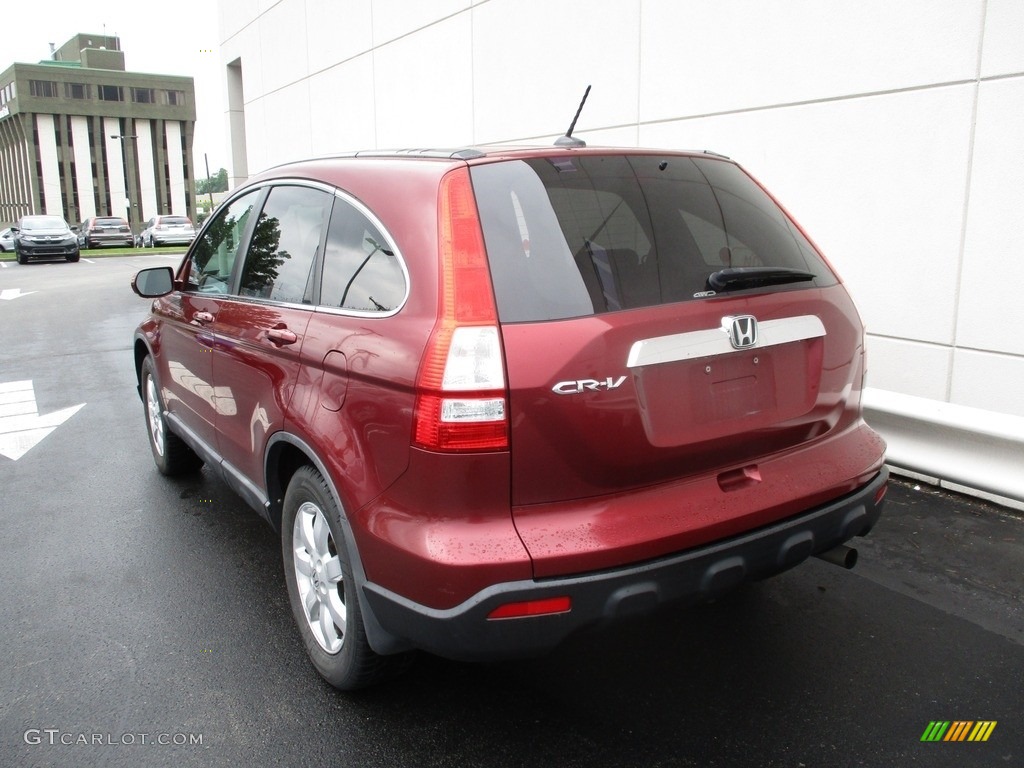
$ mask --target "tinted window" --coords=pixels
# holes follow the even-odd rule
[[[194,247],[190,260],[187,289],[204,293],[228,293],[232,270],[237,253],[259,191],[254,190],[233,201],[225,208],[218,211]]]
[[[474,167],[472,175],[501,318],[505,322],[557,319],[688,300],[706,289],[709,274],[727,267],[783,267],[811,271],[817,279],[802,286],[834,284],[834,279],[811,247],[765,193],[732,163],[700,158],[641,156],[587,156],[504,162]],[[793,284],[768,290],[793,289]]]
[[[330,212],[334,196],[321,190],[296,186],[282,186],[273,188],[259,216],[244,264],[239,292],[243,295],[280,301],[299,303],[309,300],[307,289],[313,265]]]
[[[386,312],[399,308],[406,295],[406,280],[398,257],[379,229],[358,209],[339,197],[334,204],[325,251],[321,293],[321,304],[328,306],[370,312]]]
[[[61,217],[47,216],[36,216],[34,217],[28,217],[22,220],[21,229],[25,230],[44,229],[63,229],[68,227],[66,223]]]

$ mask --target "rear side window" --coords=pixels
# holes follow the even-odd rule
[[[407,288],[405,274],[394,249],[376,225],[361,210],[339,196],[334,203],[325,249],[321,288],[321,304],[330,307],[363,312],[382,313],[397,309],[404,300]]]
[[[690,300],[708,289],[708,276],[721,269],[741,267],[781,267],[813,273],[814,281],[769,288],[773,291],[834,284],[835,279],[807,241],[766,194],[733,163],[701,158],[622,155],[566,157],[503,162],[473,167],[472,176],[502,322],[553,320]]]

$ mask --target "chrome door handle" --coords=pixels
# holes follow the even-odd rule
[[[205,324],[210,323],[214,321],[214,316],[212,313],[204,311],[200,311],[193,314],[193,321],[197,322],[201,324]]]
[[[266,337],[275,344],[280,345],[294,344],[298,339],[296,334],[286,328],[273,328],[266,330]]]

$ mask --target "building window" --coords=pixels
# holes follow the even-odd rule
[[[91,99],[91,89],[89,84],[68,82],[64,84],[65,88],[65,97],[70,99],[85,100]]]
[[[105,101],[115,101],[119,102],[124,101],[123,87],[119,86],[105,85],[99,85],[98,88],[99,99]]]
[[[155,103],[155,93],[154,89],[148,88],[133,88],[131,89],[132,99],[133,102],[138,103],[150,104]]]
[[[176,90],[168,90],[163,92],[164,94],[166,104],[174,106],[185,106],[186,102],[185,97],[185,92]]]
[[[52,81],[29,80],[30,94],[37,97],[45,97],[52,98],[57,96],[57,83]]]

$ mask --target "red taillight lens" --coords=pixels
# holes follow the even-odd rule
[[[438,318],[425,352],[418,376],[413,442],[420,447],[442,451],[506,450],[508,446],[508,418],[503,356],[495,304],[481,228],[468,170],[464,168],[448,173],[442,180],[439,195],[440,302]]]
[[[493,610],[488,616],[488,620],[519,618],[564,613],[571,611],[571,599],[567,596],[504,604]]]
[[[883,484],[876,492],[874,499],[874,503],[876,506],[882,502],[886,495],[888,488],[887,484]]]

